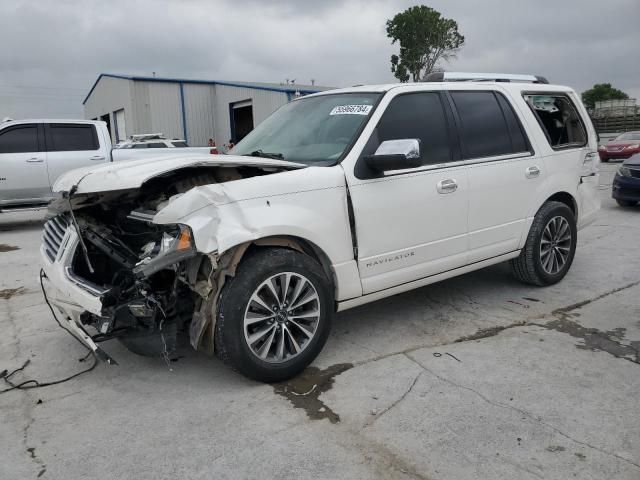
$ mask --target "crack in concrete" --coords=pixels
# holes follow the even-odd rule
[[[29,446],[29,431],[36,420],[33,415],[33,411],[34,399],[28,391],[22,390],[18,391],[24,398],[23,404],[24,408],[23,416],[25,417],[26,423],[22,430],[22,444],[31,461],[35,464],[38,470],[37,478],[40,478],[46,471],[46,465],[44,461],[37,456],[35,447]],[[11,360],[17,359],[21,352],[21,338],[18,334],[18,329],[15,320],[13,309],[11,307],[11,303],[8,299],[5,303],[7,310],[7,317],[10,328],[14,346],[14,353]]]
[[[514,411],[552,430],[567,439],[578,444],[592,449],[609,456],[616,458],[640,469],[640,464],[617,454],[585,442],[579,440],[572,437],[558,428],[546,422],[540,417],[534,415],[525,410],[520,409],[516,407],[498,402],[491,399],[473,388],[459,384],[440,375],[434,372],[425,366],[409,354],[404,355],[421,368],[441,381],[460,389],[464,389],[473,393],[487,403],[497,407]]]
[[[415,386],[417,382],[420,377],[424,372],[422,369],[415,377],[407,390],[396,400],[376,414],[372,419],[368,421],[364,424],[363,428],[366,428],[374,424],[374,423],[388,412],[394,408],[405,399]]]

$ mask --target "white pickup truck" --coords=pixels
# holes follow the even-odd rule
[[[67,171],[82,167],[94,166],[101,163],[157,157],[204,155],[210,151],[208,147],[198,147],[131,149],[113,149],[108,129],[105,122],[98,121],[50,119],[7,121],[0,124],[0,210],[29,206],[36,206],[46,204],[54,198],[51,187],[59,176]]]

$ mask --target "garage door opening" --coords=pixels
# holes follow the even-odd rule
[[[110,115],[108,114],[106,114],[99,117],[100,122],[101,121],[106,122],[106,126],[112,139],[114,138],[114,133],[116,133],[111,130],[111,126]]]
[[[252,131],[254,127],[253,121],[252,100],[241,101],[243,102],[230,103],[231,136],[232,136],[231,140],[236,143],[243,139],[246,135]]]

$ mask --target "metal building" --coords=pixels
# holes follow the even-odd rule
[[[119,75],[103,73],[99,75],[83,102],[85,119],[107,121],[114,144],[134,134],[163,133],[168,138],[185,138],[190,146],[206,146],[211,137],[219,146],[232,140],[235,144],[274,111],[297,96],[314,93],[330,88],[305,85],[195,80]]]

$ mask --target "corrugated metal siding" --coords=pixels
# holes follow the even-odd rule
[[[125,112],[125,120],[128,136],[132,133],[130,130],[135,123],[133,115],[131,90],[133,87],[134,82],[130,80],[107,77],[102,77],[96,87],[84,105],[84,115],[86,119],[90,119],[97,118],[106,114],[110,115],[112,141],[115,143],[115,123],[112,113],[123,108]]]
[[[180,96],[180,89],[179,84],[149,82],[147,85],[149,94],[149,106],[151,123],[150,128],[151,132],[139,132],[142,133],[162,133],[168,138],[183,138],[183,133],[182,114]]]
[[[214,112],[215,116],[216,140],[219,144],[227,143],[231,136],[229,105],[236,102],[252,99],[254,127],[260,123],[272,113],[280,107],[288,102],[287,94],[283,92],[277,92],[257,90],[249,88],[242,88],[216,85],[215,105]]]
[[[188,135],[187,141],[190,146],[207,146],[209,138],[213,138],[220,144],[220,139],[215,138],[215,128],[214,109],[215,87],[211,85],[183,84],[186,118],[187,131]]]
[[[148,83],[142,82],[134,81],[132,87],[132,95],[133,117],[135,122],[131,127],[131,131],[127,133],[130,135],[135,134],[151,133],[151,115]]]

